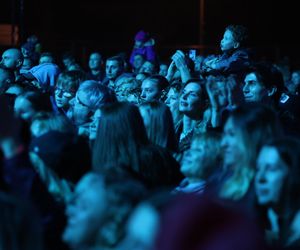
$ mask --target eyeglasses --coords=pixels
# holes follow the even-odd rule
[[[70,98],[74,96],[75,95],[75,91],[67,91],[61,88],[57,87],[54,88],[56,89],[54,89],[56,93],[62,93],[62,96],[67,97],[65,98]]]

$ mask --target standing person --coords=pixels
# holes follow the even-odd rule
[[[106,76],[104,80],[103,79],[103,84],[113,89],[114,89],[116,79],[120,76],[125,72],[124,67],[124,60],[119,56],[115,56],[108,58],[106,61],[106,69],[105,67]]]
[[[152,38],[151,37],[149,33],[144,31],[145,30],[141,30],[135,34],[135,41],[133,49],[131,53],[130,60],[130,64],[133,65],[134,63],[134,59],[137,54],[143,55],[145,59],[145,60],[152,61],[156,61],[156,55],[154,47],[155,43],[154,39]]]

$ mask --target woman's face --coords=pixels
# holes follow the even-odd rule
[[[94,114],[92,118],[92,122],[90,123],[89,132],[89,139],[92,140],[96,139],[97,131],[99,125],[99,121],[101,116],[101,111],[99,108]]]
[[[255,179],[255,187],[258,203],[262,205],[273,205],[279,202],[282,190],[289,171],[288,167],[282,160],[276,148],[271,146],[264,146],[261,150],[258,157],[257,162],[257,171]]]
[[[103,184],[102,179],[94,174],[87,174],[83,176],[76,186],[74,194],[73,200],[68,203],[66,210],[67,220],[67,224],[65,230],[63,234],[63,239],[70,247],[86,246],[93,243],[100,229],[106,215],[107,207],[108,206],[107,202],[105,189]]]
[[[28,100],[27,99],[20,96],[16,98],[14,105],[14,111],[17,117],[19,117],[24,120],[29,122],[36,113],[36,111],[33,107],[32,103]]]
[[[169,107],[172,114],[174,113],[172,112],[178,112],[179,110],[179,96],[180,96],[179,92],[178,92],[172,88],[171,88],[167,94],[167,99],[165,100],[165,104]]]
[[[185,151],[181,164],[181,168],[180,169],[183,174],[187,177],[196,178],[204,178],[203,173],[205,169],[204,170],[205,157],[206,157],[205,150],[205,143],[202,141],[197,140],[193,140],[191,144],[191,146],[189,150]]]
[[[223,134],[221,142],[221,144],[223,151],[224,164],[228,166],[236,165],[240,160],[244,158],[243,155],[241,136],[240,132],[240,128],[235,125],[233,120],[232,117],[229,117],[226,122],[224,127]]]
[[[184,114],[190,116],[196,116],[202,112],[201,107],[202,106],[201,93],[202,90],[200,85],[196,83],[191,82],[185,86],[181,94],[180,99],[179,106],[179,110]]]

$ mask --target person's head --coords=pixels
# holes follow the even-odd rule
[[[86,80],[80,84],[75,96],[70,103],[71,105],[71,113],[72,119],[75,125],[78,126],[91,122],[91,118],[96,110],[104,105],[115,101],[115,96],[113,92],[107,87],[95,81],[91,80]]]
[[[68,119],[63,115],[55,114],[48,112],[38,112],[32,119],[30,127],[31,135],[34,137],[38,137],[48,132],[49,131],[58,131],[64,133],[72,133],[74,129],[72,125]]]
[[[10,48],[12,49],[8,49],[3,52],[2,57],[1,63],[2,67],[7,68],[12,70],[16,70],[20,68],[21,68],[24,59],[22,54],[20,50],[16,48]]]
[[[55,102],[57,106],[57,107],[66,109],[70,106],[69,105],[70,100],[74,98],[77,90],[78,90],[80,83],[85,80],[84,75],[77,71],[65,71],[60,74],[57,80],[55,88]]]
[[[127,101],[131,103],[137,104],[139,103],[140,91],[140,86],[138,82],[134,77],[129,76],[123,76],[125,77],[118,78],[115,84],[116,85],[115,90],[116,96],[119,102],[120,101]]]
[[[182,90],[180,97],[179,107],[179,111],[183,113],[185,115],[189,117],[194,119],[198,119],[202,117],[204,109],[206,105],[207,98],[206,96],[206,92],[204,84],[198,80],[191,80],[187,82]]]
[[[20,199],[16,196],[2,192],[0,192],[0,208],[1,212],[0,217],[1,222],[0,225],[0,249],[11,250],[43,250],[43,239],[42,230],[41,226],[40,219],[36,214],[34,209],[28,201]]]
[[[288,214],[295,211],[299,206],[298,198],[300,194],[300,172],[299,168],[300,162],[300,143],[298,139],[287,137],[273,140],[263,145],[262,149],[261,149],[257,159],[257,171],[255,181],[256,196],[259,204],[265,206],[276,208],[281,207],[279,208],[294,210],[292,211],[287,210],[281,212]]]
[[[226,27],[225,30],[223,37],[220,44],[221,49],[223,52],[228,51],[234,50],[239,48],[242,47],[248,38],[248,33],[247,28],[241,25],[230,25]]]
[[[150,39],[150,35],[149,33],[144,31],[145,30],[141,30],[137,32],[134,39],[135,41],[135,47],[138,48],[142,48],[144,46],[145,42],[146,42]]]
[[[166,63],[160,63],[159,68],[159,75],[161,75],[165,77],[167,76],[168,70],[169,65]]]
[[[174,121],[174,125],[177,121],[178,122],[180,116],[179,109],[179,101],[182,85],[182,83],[180,82],[175,82],[173,83],[172,83],[167,94],[167,99],[166,97],[165,103],[170,109]]]
[[[136,168],[138,164],[136,161],[138,147],[149,143],[144,123],[137,106],[125,102],[122,102],[104,106],[101,110],[101,117],[93,150],[93,169],[100,169],[109,163],[114,163],[123,164],[137,170]]]
[[[246,102],[251,102],[272,103],[278,105],[279,100],[281,95],[284,88],[284,84],[282,75],[276,67],[269,63],[261,62],[262,63],[257,63],[250,66],[244,80],[243,91],[244,97]]]
[[[11,70],[4,68],[0,67],[0,95],[4,93],[14,81],[15,79],[14,74]]]
[[[152,75],[156,73],[156,66],[155,62],[147,60],[146,60],[141,67],[139,71],[141,73],[145,72],[146,73],[150,73],[148,74]]]
[[[33,91],[28,91],[21,94],[15,99],[14,108],[14,109],[16,116],[30,123],[32,119],[36,113],[41,111],[52,112],[52,108],[50,98],[46,95]]]
[[[273,109],[267,106],[261,104],[253,103],[251,104],[243,105],[234,110],[229,116],[225,124],[221,144],[223,151],[224,165],[228,167],[234,171],[234,175],[239,181],[244,180],[239,186],[240,190],[236,193],[237,184],[229,181],[226,185],[225,189],[224,196],[239,198],[247,191],[249,183],[252,180],[255,170],[254,166],[256,161],[257,155],[262,145],[268,140],[280,135],[282,131],[280,125],[277,115]]]
[[[148,101],[159,100],[162,94],[162,92],[169,84],[166,78],[160,75],[154,75],[147,78],[142,82],[141,91],[141,97],[142,101]]]
[[[221,135],[216,132],[208,132],[204,134],[195,134],[193,137],[190,149],[186,151],[183,156],[181,163],[181,172],[187,177],[191,180],[205,180],[215,171],[220,167],[222,157],[221,144],[220,145],[221,139]]]
[[[40,56],[39,60],[39,64],[48,63],[55,63],[54,55],[50,52],[43,52]]]
[[[152,76],[148,73],[142,72],[144,73],[140,73],[136,74],[136,79],[140,84],[140,86],[143,81],[144,80],[149,77]]]
[[[133,59],[133,68],[135,72],[139,72],[140,69],[144,63],[145,59],[145,57],[141,54],[136,54]]]
[[[148,102],[142,103],[139,107],[147,132],[149,138],[151,142],[155,144],[168,149],[173,152],[177,151],[178,142],[175,137],[174,125],[173,122],[172,115],[168,107],[163,103],[157,101]]]
[[[101,175],[91,172],[84,175],[75,187],[74,197],[69,203],[66,208],[67,220],[67,224],[63,236],[63,240],[71,247],[77,249],[93,247],[108,248],[116,247],[124,237],[126,222],[130,213],[134,207],[143,197],[145,192],[143,187],[139,182],[135,181],[128,175],[119,171],[121,169],[117,168],[115,170],[111,170],[110,175]]]
[[[64,67],[68,69],[71,65],[75,64],[75,60],[76,62],[74,55],[70,52],[65,52],[62,56],[62,60],[64,66],[66,66]]]
[[[90,54],[89,59],[88,65],[90,70],[95,70],[97,71],[101,69],[102,63],[102,55],[98,52],[94,52]]]
[[[106,76],[108,79],[113,81],[124,72],[124,60],[119,56],[115,56],[108,58],[106,61]]]

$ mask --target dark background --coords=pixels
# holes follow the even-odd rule
[[[15,22],[21,28],[21,43],[28,35],[35,34],[40,38],[44,50],[52,51],[58,55],[65,51],[71,51],[85,63],[88,53],[96,48],[106,57],[123,51],[129,53],[133,43],[133,38],[136,32],[141,29],[149,31],[155,39],[157,50],[163,59],[168,58],[175,49],[179,48],[183,49],[196,48],[202,53],[218,52],[218,45],[225,27],[230,24],[242,24],[248,27],[251,35],[251,43],[257,50],[259,55],[268,59],[276,61],[289,57],[292,67],[300,67],[300,40],[299,35],[300,31],[299,10],[296,5],[297,1],[245,0],[205,0],[204,17],[204,33],[200,35],[200,0],[151,0],[145,1],[139,0],[6,0],[1,0],[0,17],[0,23],[10,23]],[[199,43],[202,36],[203,42]]]

